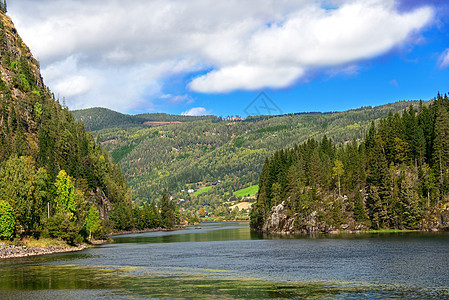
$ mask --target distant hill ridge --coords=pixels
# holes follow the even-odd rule
[[[374,107],[368,106],[341,112],[318,112],[294,113],[277,116],[251,116],[241,120],[231,120],[213,116],[194,117],[163,114],[146,114],[131,116],[99,108],[76,111],[72,112],[77,120],[82,120],[86,127],[91,128],[95,136],[100,137],[103,146],[120,165],[126,176],[133,193],[133,199],[138,203],[151,201],[159,196],[165,187],[175,198],[187,200],[181,204],[187,209],[198,211],[205,206],[209,213],[214,214],[219,211],[225,211],[226,201],[237,197],[233,193],[240,189],[256,185],[265,159],[277,150],[297,144],[312,138],[320,139],[325,135],[337,144],[346,143],[354,139],[361,140],[372,122],[388,116],[389,112],[400,112],[412,105],[418,107],[420,101],[401,101]],[[222,182],[203,193],[195,195],[186,193],[189,189],[199,190],[208,182],[213,182],[218,180]],[[158,122],[156,127],[148,127],[144,122]],[[102,112],[103,117],[94,117],[93,112]],[[162,125],[164,121],[171,123]]]
[[[176,115],[164,113],[147,113],[132,115],[122,113],[103,107],[95,107],[91,108],[70,111],[77,122],[82,122],[86,129],[94,131],[110,128],[118,127],[122,128],[143,125],[151,126],[166,125],[178,122],[188,122],[206,120],[215,121],[219,121],[223,119],[227,120],[229,118],[224,118],[213,115],[196,116]],[[286,116],[315,115],[329,115],[354,111],[389,109],[390,107],[395,110],[394,106],[407,106],[418,103],[415,101],[407,101],[404,100],[377,106],[366,106],[339,112],[339,111],[317,112],[319,111],[290,113],[279,115],[271,115],[249,116],[245,118],[232,118],[232,121],[240,121],[251,122],[265,120],[272,118]]]
[[[123,114],[103,107],[96,107],[85,109],[71,111],[76,121],[81,121],[86,128],[94,131],[108,128],[137,126],[142,125],[152,126],[161,125],[156,123],[152,124],[151,122],[161,122],[165,123],[180,122],[185,122],[203,120],[216,120],[217,116],[195,116],[173,115],[162,113],[149,113],[134,115]]]

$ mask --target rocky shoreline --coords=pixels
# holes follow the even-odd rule
[[[72,247],[68,246],[59,246],[37,247],[29,247],[23,246],[7,245],[3,243],[0,243],[0,259],[15,258],[32,256],[49,254],[58,253],[79,251],[84,249],[88,246],[84,245],[80,245]]]
[[[80,251],[85,249],[89,246],[85,244],[75,246],[59,246],[37,247],[32,247],[12,245],[5,244],[0,242],[0,259],[16,258],[57,253]],[[173,229],[158,228],[154,229],[136,230],[115,232],[109,234],[107,239],[103,240],[94,240],[88,241],[88,244],[93,245],[97,245],[106,244],[112,242],[111,236],[131,234],[150,232],[163,231],[183,230],[187,227],[178,227]]]
[[[297,214],[293,215],[289,214],[288,213],[285,207],[285,202],[272,207],[272,209],[267,219],[266,219],[260,232],[270,234],[312,234],[323,233],[327,234],[350,233],[357,233],[372,232],[369,225],[365,222],[353,222],[346,224],[342,224],[337,228],[323,221],[319,221],[318,215],[318,211],[314,211],[309,215],[301,218],[297,218]],[[423,221],[420,227],[410,230],[385,229],[385,231],[391,230],[395,230],[403,232],[408,231],[434,232],[443,231],[449,231],[449,204],[439,211],[434,213],[433,218],[429,218],[426,222]]]

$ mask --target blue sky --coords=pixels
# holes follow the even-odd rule
[[[42,0],[9,0],[8,11],[23,38],[41,64],[41,70],[46,84],[73,109],[101,106],[127,113],[158,112],[195,115],[205,114],[246,116],[245,108],[263,91],[283,113],[319,111],[338,111],[370,105],[374,106],[401,100],[431,99],[438,92],[449,92],[449,1],[389,0],[269,0],[256,2],[248,0],[215,2],[208,0],[133,1],[131,6],[123,8],[123,0]]]

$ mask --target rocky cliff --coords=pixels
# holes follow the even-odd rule
[[[282,203],[272,208],[262,228],[262,232],[267,233],[278,233],[282,234],[299,233],[307,234],[316,233],[337,233],[343,231],[347,232],[360,231],[369,229],[369,223],[363,222],[355,223],[357,222],[352,221],[347,224],[341,224],[338,228],[321,220],[320,219],[318,211],[314,211],[310,214],[304,217],[299,216],[297,213],[293,215],[285,208],[285,202]],[[424,231],[449,231],[449,203],[445,203],[438,208],[434,210],[432,214],[427,218],[423,219],[418,229]]]
[[[71,191],[67,199],[76,203],[71,206],[70,217],[67,222],[67,233],[81,231],[89,208],[94,205],[99,209],[102,218],[107,218],[110,212],[117,207],[131,207],[130,191],[118,165],[114,164],[107,154],[94,139],[91,133],[86,132],[83,125],[75,122],[73,117],[66,107],[61,107],[59,102],[44,84],[40,71],[39,64],[19,35],[10,18],[0,11],[0,177],[0,201],[3,206],[13,210],[10,232],[19,235],[33,235],[38,236],[45,223],[57,222],[64,223],[64,213],[61,208],[60,198],[55,188],[55,182],[58,175],[67,176],[67,189]],[[54,228],[62,228],[64,224],[56,224]],[[10,234],[2,236],[10,239]]]

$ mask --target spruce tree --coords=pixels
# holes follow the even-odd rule
[[[173,208],[170,202],[170,196],[167,190],[165,189],[161,200],[160,203],[160,212],[162,224],[163,227],[169,229],[173,228],[173,227],[175,223],[175,216]]]
[[[444,174],[448,163],[449,157],[449,116],[447,111],[443,105],[439,104],[436,111],[436,116],[434,128],[435,136],[433,141],[434,153],[433,159],[434,161],[434,165],[439,175],[440,184],[442,187],[444,180]]]
[[[361,221],[365,221],[367,217],[366,215],[365,206],[363,201],[363,197],[361,192],[357,188],[354,199],[354,219],[359,222]]]

